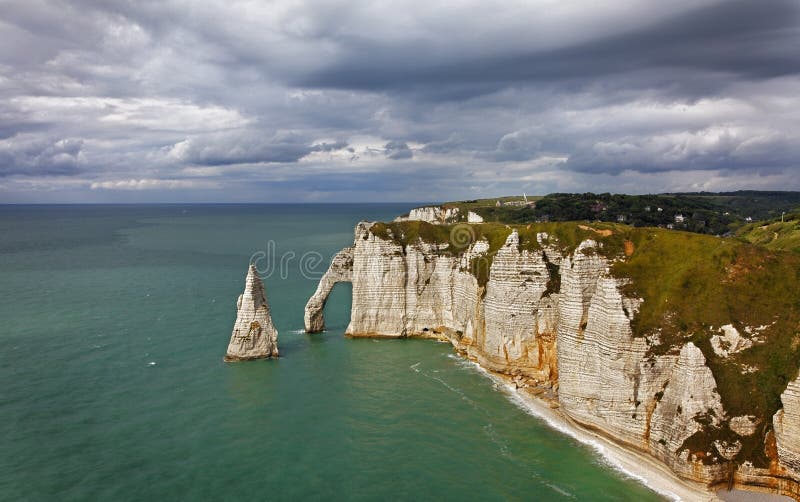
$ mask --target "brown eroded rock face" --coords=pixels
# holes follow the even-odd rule
[[[625,241],[624,242],[624,251],[625,255],[629,257],[633,255],[635,248],[634,244],[631,240],[627,240]]]
[[[278,333],[273,325],[263,283],[259,276],[255,266],[251,264],[248,270],[244,291],[239,297],[237,303],[237,316],[224,360],[228,362],[278,357],[277,337]]]
[[[586,225],[578,225],[578,227],[585,230],[589,230],[594,232],[601,236],[607,237],[613,235],[613,231],[609,229],[597,229],[590,227]]]

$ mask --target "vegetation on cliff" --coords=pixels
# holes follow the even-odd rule
[[[471,268],[477,277],[480,285],[484,287],[488,279],[488,272],[495,254],[502,247],[513,230],[518,231],[520,250],[542,251],[542,246],[537,238],[539,233],[547,233],[547,238],[542,242],[555,246],[565,254],[571,253],[584,240],[598,237],[615,226],[606,224],[595,225],[591,227],[575,222],[553,223],[540,223],[524,225],[509,225],[498,223],[438,225],[420,221],[397,221],[395,222],[377,222],[370,229],[373,234],[380,238],[396,242],[404,248],[420,241],[438,245],[438,254],[453,256],[462,254],[471,243],[482,240],[488,243],[489,249]],[[620,252],[623,248],[623,239],[612,231],[604,238],[608,252]],[[461,240],[466,236],[467,241]]]
[[[646,338],[650,344],[649,357],[677,353],[690,340],[702,351],[713,374],[728,417],[751,415],[760,420],[756,433],[742,440],[743,446],[737,458],[763,466],[769,461],[764,452],[764,439],[771,426],[771,416],[781,407],[780,394],[797,375],[800,364],[800,253],[782,250],[797,248],[797,219],[793,217],[782,223],[746,227],[738,240],[655,228],[641,228],[609,223],[590,224],[575,222],[508,225],[498,223],[442,225],[413,221],[374,224],[371,230],[377,237],[392,240],[405,247],[421,241],[438,245],[439,254],[458,255],[468,249],[462,241],[454,242],[454,233],[468,231],[472,241],[485,240],[490,246],[482,266],[472,266],[480,285],[487,284],[492,259],[514,228],[519,233],[521,248],[535,253],[543,248],[536,236],[543,232],[548,235],[545,243],[559,248],[565,255],[573,252],[581,241],[591,238],[600,244],[596,251],[612,260],[611,274],[624,280],[623,294],[644,300],[632,322],[633,336]],[[722,326],[729,324],[754,343],[738,353],[721,356],[712,347],[712,337],[720,335]],[[729,440],[734,437],[726,419],[719,428],[706,423],[701,432],[687,440],[685,447],[693,451],[711,451],[713,440]],[[779,233],[762,246],[751,244],[748,240],[760,243],[765,232]],[[558,292],[559,284],[555,279],[548,286],[548,294]],[[697,417],[698,423],[704,423],[704,417]],[[551,274],[557,274],[557,267],[552,267]]]
[[[637,250],[629,257],[616,263],[613,268],[614,275],[631,279],[623,293],[645,299],[632,323],[634,336],[658,335],[657,342],[651,348],[652,355],[677,352],[684,343],[691,341],[702,350],[713,373],[725,408],[729,416],[753,415],[761,420],[758,432],[744,442],[739,458],[767,465],[763,444],[764,435],[771,426],[771,417],[781,407],[780,394],[797,374],[800,363],[800,255],[767,249],[732,239],[722,239],[685,233],[647,229],[627,233]],[[737,331],[755,342],[751,347],[726,357],[721,356],[713,350],[711,340],[725,324],[732,324]],[[705,429],[686,446],[707,448],[713,439],[730,439],[726,423],[718,430]]]
[[[783,211],[790,211],[800,207],[800,192],[760,191],[739,191],[716,193],[700,192],[694,193],[635,195],[582,193],[583,194],[555,193],[540,197],[527,197],[527,205],[521,197],[503,197],[492,199],[480,199],[445,203],[444,207],[458,207],[464,215],[468,211],[473,211],[489,222],[516,224],[546,221],[591,221],[620,222],[636,226],[668,226],[697,233],[720,235],[733,231],[749,222],[779,217]]]
[[[741,228],[736,235],[745,241],[775,250],[786,250],[800,253],[800,212],[796,212],[768,221],[749,224]]]

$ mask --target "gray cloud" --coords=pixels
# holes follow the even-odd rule
[[[542,144],[538,136],[542,133],[532,129],[525,129],[506,134],[501,137],[498,142],[495,150],[481,154],[481,157],[499,162],[506,161],[522,161],[529,160],[536,157],[541,152]]]
[[[759,131],[745,128],[729,127],[713,127],[697,131],[672,133],[658,136],[634,136],[606,141],[599,141],[579,149],[569,157],[566,167],[579,171],[619,173],[626,170],[645,172],[705,170],[729,171],[742,170],[765,172],[780,171],[794,163],[800,156],[799,135],[782,134],[775,131]]]
[[[267,5],[211,0],[200,2],[119,2],[107,0],[9,0],[0,4],[0,37],[15,43],[0,45],[0,201],[97,200],[118,189],[146,201],[147,193],[170,194],[183,201],[246,196],[248,186],[289,199],[337,200],[470,197],[525,189],[528,193],[594,189],[641,191],[755,188],[800,188],[800,35],[800,4],[793,0],[709,0],[574,2],[547,10],[534,3],[511,6],[472,0],[456,6],[409,0],[400,9],[368,4],[275,3]]]
[[[422,149],[422,152],[436,154],[446,154],[460,150],[464,146],[464,141],[459,134],[453,133],[443,140],[436,140],[428,142],[425,145]]]
[[[413,157],[413,153],[407,143],[399,141],[391,141],[383,145],[386,153],[386,157],[393,160],[409,159]]]
[[[330,152],[349,148],[347,142],[343,141],[336,141],[334,142],[324,142],[313,145],[310,149],[311,151],[324,152]]]
[[[294,163],[312,152],[329,152],[346,148],[348,143],[342,141],[313,144],[306,138],[294,133],[277,133],[270,137],[253,131],[233,132],[199,135],[174,144],[169,150],[168,156],[185,163],[209,166],[222,166],[236,164],[271,163]]]
[[[46,140],[27,137],[13,137],[0,142],[0,177],[17,174],[32,175],[70,175],[80,172],[78,165],[84,142],[79,139],[52,139]]]

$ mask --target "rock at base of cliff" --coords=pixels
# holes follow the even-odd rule
[[[243,361],[275,357],[279,355],[277,343],[278,332],[273,325],[263,283],[256,270],[255,266],[251,264],[248,271],[244,292],[239,297],[237,304],[237,316],[224,360],[228,362]]]

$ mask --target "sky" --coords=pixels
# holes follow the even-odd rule
[[[344,202],[441,201],[523,193],[586,192],[644,193],[752,189],[800,190],[800,0],[629,0],[425,1],[83,0],[0,0],[0,203],[97,202]]]

